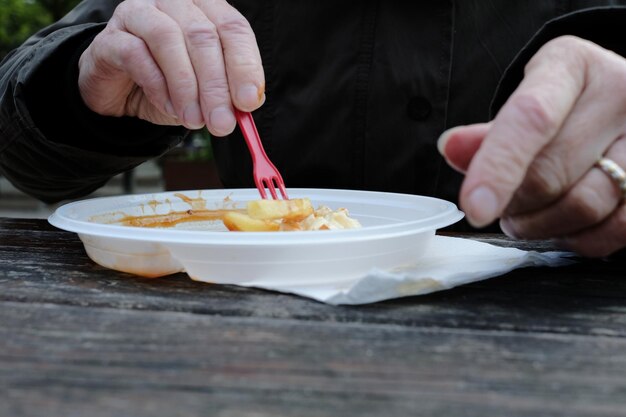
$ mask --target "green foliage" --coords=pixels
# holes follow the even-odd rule
[[[213,155],[211,143],[211,135],[205,127],[204,129],[191,132],[188,138],[183,145],[183,149],[184,151],[181,156],[185,159],[194,161],[201,160],[209,160],[213,159]]]
[[[80,0],[28,0],[40,4],[50,15],[52,22],[56,21],[60,19],[68,12],[79,3]]]
[[[0,59],[4,57],[7,53],[21,44],[27,38],[38,30],[52,23],[60,18],[78,3],[80,0],[0,0]]]
[[[190,132],[190,133],[183,142],[168,152],[164,157],[182,161],[205,161],[213,159],[213,151],[211,143],[211,135],[205,127],[203,129]]]

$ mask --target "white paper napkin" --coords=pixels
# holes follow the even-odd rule
[[[426,294],[501,275],[518,268],[532,266],[560,266],[576,262],[572,259],[573,254],[569,252],[548,252],[542,253],[511,248],[505,248],[474,240],[440,236],[435,236],[426,253],[413,264],[400,267],[390,271],[374,269],[364,276],[353,280],[327,284],[282,284],[258,282],[240,285],[261,288],[308,297],[329,304],[363,304],[402,297]]]

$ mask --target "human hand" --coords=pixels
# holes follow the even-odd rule
[[[204,124],[214,136],[223,136],[232,132],[236,124],[232,106],[244,111],[253,111],[264,103],[264,75],[260,56],[253,31],[245,18],[224,0],[126,0],[119,5],[105,28],[82,54],[79,63],[79,91],[86,105],[99,114],[110,116],[134,116],[160,125],[182,125],[190,129],[200,129]]]
[[[609,176],[594,165],[602,155],[626,168],[626,73],[626,59],[583,39],[567,36],[548,42],[528,63],[523,81],[491,123],[457,127],[444,133],[439,142],[440,150],[450,164],[466,175],[460,194],[460,204],[471,224],[480,228],[500,217],[500,224],[504,232],[513,237],[532,239],[555,238],[565,246],[585,256],[594,257],[606,256],[626,246],[626,208],[624,192]]]

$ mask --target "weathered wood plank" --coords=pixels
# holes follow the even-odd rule
[[[472,329],[489,329],[550,332],[567,334],[626,335],[626,305],[621,292],[615,298],[584,295],[584,287],[576,286],[568,291],[566,276],[561,283],[544,283],[537,277],[528,278],[521,271],[478,287],[469,286],[436,294],[356,307],[332,307],[298,297],[258,290],[193,282],[182,274],[158,280],[145,280],[105,270],[67,272],[68,264],[57,266],[48,264],[44,270],[33,271],[26,267],[18,267],[7,277],[0,279],[0,300],[162,311],[179,311],[222,316],[250,316],[270,319],[287,317],[302,320],[349,322],[393,323],[409,326],[434,327],[458,327]],[[525,281],[509,284],[507,281]]]
[[[519,270],[503,277],[428,296],[408,298],[359,307],[332,307],[293,296],[245,288],[197,283],[180,274],[157,280],[146,280],[102,268],[88,260],[76,235],[55,229],[43,220],[0,219],[0,416],[201,416],[264,416],[389,415],[474,416],[492,415],[613,416],[626,415],[626,286],[623,262],[586,261],[568,268]],[[540,250],[552,249],[548,242],[514,242],[517,247]],[[500,235],[474,236],[505,247],[512,242]]]
[[[319,322],[286,319],[264,320],[253,318],[207,316],[189,313],[157,312],[37,304],[1,303],[0,316],[0,415],[25,416],[117,415],[154,416],[234,415],[251,416],[287,415],[300,416],[345,415],[377,416],[384,415],[481,416],[488,415],[615,416],[626,415],[626,342],[623,338],[578,336],[482,330],[412,328],[399,325]]]
[[[551,333],[624,336],[626,332],[626,280],[616,279],[625,264],[594,261],[556,270],[542,268],[516,271],[503,277],[428,296],[415,297],[358,307],[330,307],[298,297],[258,290],[196,283],[182,274],[156,280],[148,280],[109,270],[94,264],[85,255],[80,242],[74,234],[57,230],[41,220],[0,221],[0,300],[145,310],[193,312],[199,314],[240,317],[283,318],[317,321],[386,323],[406,326],[553,332]],[[487,237],[487,239],[506,241],[501,235]]]

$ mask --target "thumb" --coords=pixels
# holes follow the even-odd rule
[[[437,145],[439,151],[449,165],[456,170],[462,173],[466,172],[472,159],[480,147],[484,139],[491,127],[491,123],[482,123],[465,126],[457,126],[446,131],[439,137]]]

